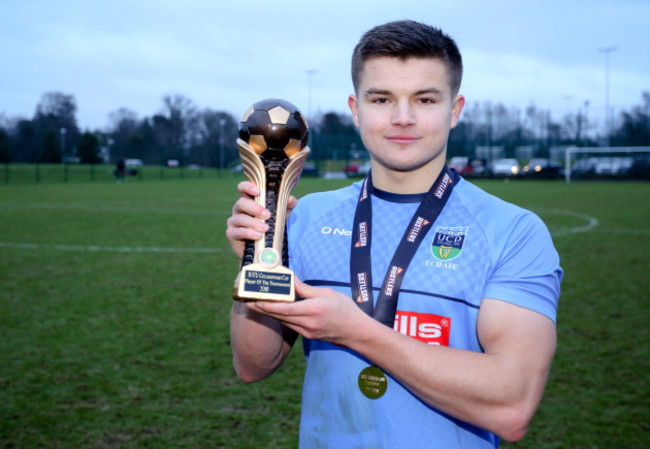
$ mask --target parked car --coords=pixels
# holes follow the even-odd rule
[[[626,176],[629,172],[633,164],[633,157],[600,157],[596,163],[595,168],[595,174],[599,176]]]
[[[466,157],[456,156],[458,157],[452,157],[449,163],[449,167],[455,169],[459,174],[464,175],[467,173],[468,163],[469,165],[469,159]]]
[[[650,157],[646,156],[635,157],[629,172],[630,177],[634,179],[641,179],[650,180]]]
[[[140,159],[125,159],[125,167],[128,168],[139,168],[143,166],[144,165],[142,160]]]
[[[473,158],[469,160],[468,165],[465,170],[465,173],[463,173],[463,176],[470,177],[484,177],[491,176],[491,170],[488,165],[487,160],[479,158]]]
[[[595,169],[599,158],[595,157],[587,157],[589,158],[578,159],[571,167],[571,175],[577,179],[582,178],[589,178],[595,176]]]
[[[552,179],[559,178],[562,174],[562,165],[544,158],[532,158],[523,168],[523,175],[536,178]]]
[[[346,176],[351,177],[365,177],[370,170],[370,161],[367,161],[363,163],[355,162],[349,163],[344,169]]]
[[[302,169],[301,176],[306,177],[317,177],[319,176],[319,172],[315,164],[311,163],[305,163],[305,164]]]
[[[515,176],[519,175],[521,171],[521,167],[519,163],[516,159],[508,158],[500,159],[493,161],[491,169],[494,176]]]
[[[453,157],[449,163],[449,167],[454,169],[462,176],[467,178],[476,177],[484,177],[490,175],[490,170],[487,161],[484,159],[479,158],[457,157]]]
[[[618,157],[603,156],[597,157],[593,156],[588,158],[578,159],[571,167],[571,175],[577,179],[599,178],[622,178],[636,175],[632,174],[642,168],[634,166],[639,163],[634,157],[626,156],[616,156]]]

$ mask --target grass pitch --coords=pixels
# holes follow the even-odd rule
[[[237,194],[234,179],[205,178],[113,183],[0,185],[0,448],[294,448],[297,442],[303,362],[300,345],[272,378],[254,385],[243,385],[233,373],[229,343],[228,316],[237,264],[224,237],[225,223]],[[650,446],[649,348],[650,254],[650,183],[586,183],[477,181],[486,190],[538,213],[551,229],[565,272],[558,317],[558,349],[543,402],[525,439],[516,448],[575,448],[646,447]],[[349,182],[303,178],[295,192],[298,197],[310,191],[336,188]]]

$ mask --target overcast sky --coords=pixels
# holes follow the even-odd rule
[[[531,103],[551,110],[555,120],[589,102],[588,115],[602,125],[606,94],[606,54],[610,61],[610,105],[616,112],[641,104],[642,93],[650,90],[650,1],[646,0],[345,0],[311,1],[305,0],[95,0],[0,0],[0,116],[32,118],[43,93],[57,91],[73,95],[77,101],[79,126],[83,129],[106,129],[110,113],[122,107],[135,111],[141,119],[161,111],[163,95],[180,93],[191,99],[199,109],[227,110],[238,119],[250,104],[272,96],[292,101],[307,114],[330,111],[347,112],[347,97],[352,91],[349,70],[350,53],[362,33],[378,24],[397,19],[413,19],[440,27],[456,39],[464,58],[465,74],[461,88],[470,108],[473,103],[486,101],[524,108]],[[607,54],[599,49],[616,47]]]

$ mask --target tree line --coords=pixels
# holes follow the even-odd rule
[[[163,96],[161,110],[153,116],[141,118],[132,110],[121,108],[109,114],[109,124],[106,130],[80,130],[76,119],[77,107],[74,95],[57,92],[43,94],[32,119],[0,117],[0,162],[45,163],[78,162],[92,164],[103,162],[113,163],[120,158],[140,159],[146,164],[164,164],[172,158],[183,165],[195,165],[225,168],[237,163],[239,158],[235,142],[238,135],[238,120],[226,111],[197,108],[191,99],[181,94]],[[558,120],[554,119],[549,111],[531,104],[523,110],[489,102],[467,105],[457,126],[450,134],[448,156],[474,156],[477,146],[502,147],[506,156],[513,157],[518,147],[527,146],[533,148],[535,157],[548,157],[553,146],[596,146],[608,143],[613,146],[650,146],[650,92],[644,92],[641,104],[620,113],[609,135],[596,131],[595,122],[588,117],[588,103]],[[363,156],[363,145],[350,115],[327,111],[310,119],[310,143],[314,159],[345,159]]]

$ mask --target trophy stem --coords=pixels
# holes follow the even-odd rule
[[[260,188],[260,195],[255,199],[257,203],[265,207],[270,211],[271,215],[267,222],[269,228],[262,239],[257,241],[252,245],[246,245],[242,262],[242,266],[257,262],[256,256],[265,248],[272,248],[285,259],[285,238],[288,200],[291,192],[297,183],[306,159],[310,152],[309,147],[305,147],[291,158],[283,160],[269,160],[265,166],[261,159],[247,143],[239,139],[237,141],[245,177]]]

